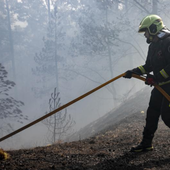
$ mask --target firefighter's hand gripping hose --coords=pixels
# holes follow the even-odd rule
[[[112,79],[97,87],[73,100],[62,106],[47,114],[32,122],[26,125],[11,133],[1,138],[0,137],[0,142],[20,132],[34,125],[50,116],[73,104],[74,103],[75,103],[80,100],[84,98],[98,90],[114,81],[124,76],[125,76],[126,73],[123,73]],[[155,84],[154,83],[155,88],[156,88],[166,97],[169,102],[170,100],[170,96],[159,86]],[[132,74],[132,77],[139,79],[145,82],[145,78],[135,74]]]

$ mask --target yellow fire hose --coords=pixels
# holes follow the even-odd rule
[[[73,100],[62,106],[47,114],[26,125],[11,133],[1,138],[0,137],[0,142],[20,132],[30,127],[43,120],[52,115],[73,104],[89,95],[105,86],[118,79],[124,76],[126,74],[124,73],[123,73],[112,79],[99,86],[84,94]],[[156,85],[154,85],[156,89],[157,88],[168,100],[169,101],[170,101],[170,97],[160,86]],[[134,77],[143,81],[145,81],[145,78],[135,74],[132,74],[132,77]]]
[[[154,87],[158,89],[164,96],[170,103],[170,97],[159,85],[155,84]],[[133,77],[139,79],[143,81],[145,81],[145,78],[135,74],[132,74]]]

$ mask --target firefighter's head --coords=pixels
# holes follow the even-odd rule
[[[163,29],[166,26],[163,23],[162,19],[157,15],[149,15],[144,18],[143,19],[140,24],[139,27],[138,33],[139,31],[139,33],[146,32],[144,33],[148,32],[149,33],[149,37],[147,37],[147,41],[148,43],[152,42],[154,37],[156,36],[154,35],[157,35],[159,31]]]

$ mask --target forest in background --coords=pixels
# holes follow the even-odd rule
[[[127,70],[143,64],[147,54],[147,45],[143,34],[138,34],[138,26],[143,17],[149,14],[157,14],[162,17],[165,25],[170,27],[169,16],[169,8],[170,2],[167,0],[15,0],[11,1],[7,0],[0,0],[0,49],[1,55],[0,59],[1,81],[2,83],[0,87],[1,95],[0,102],[1,110],[0,114],[1,128],[0,135],[1,137],[30,122],[40,117],[63,104],[64,104]],[[6,141],[2,142],[2,146],[9,148],[18,147],[28,147],[38,145],[45,145],[58,139],[62,140],[67,135],[78,130],[93,121],[97,119],[116,107],[144,86],[142,82],[134,80],[129,81],[120,79],[63,111],[59,114],[54,115],[53,119],[38,124]],[[71,130],[64,129],[66,124]],[[54,125],[51,130],[49,124]],[[59,129],[63,128],[63,133]],[[56,124],[59,119],[60,123]],[[52,134],[48,133],[52,130]],[[65,124],[61,121],[65,121]]]

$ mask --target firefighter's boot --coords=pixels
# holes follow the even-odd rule
[[[143,138],[141,143],[135,147],[132,147],[130,151],[133,152],[140,153],[138,152],[152,151],[153,150],[152,141],[152,140],[154,136],[154,134],[149,133],[149,132],[145,127],[143,134]]]

